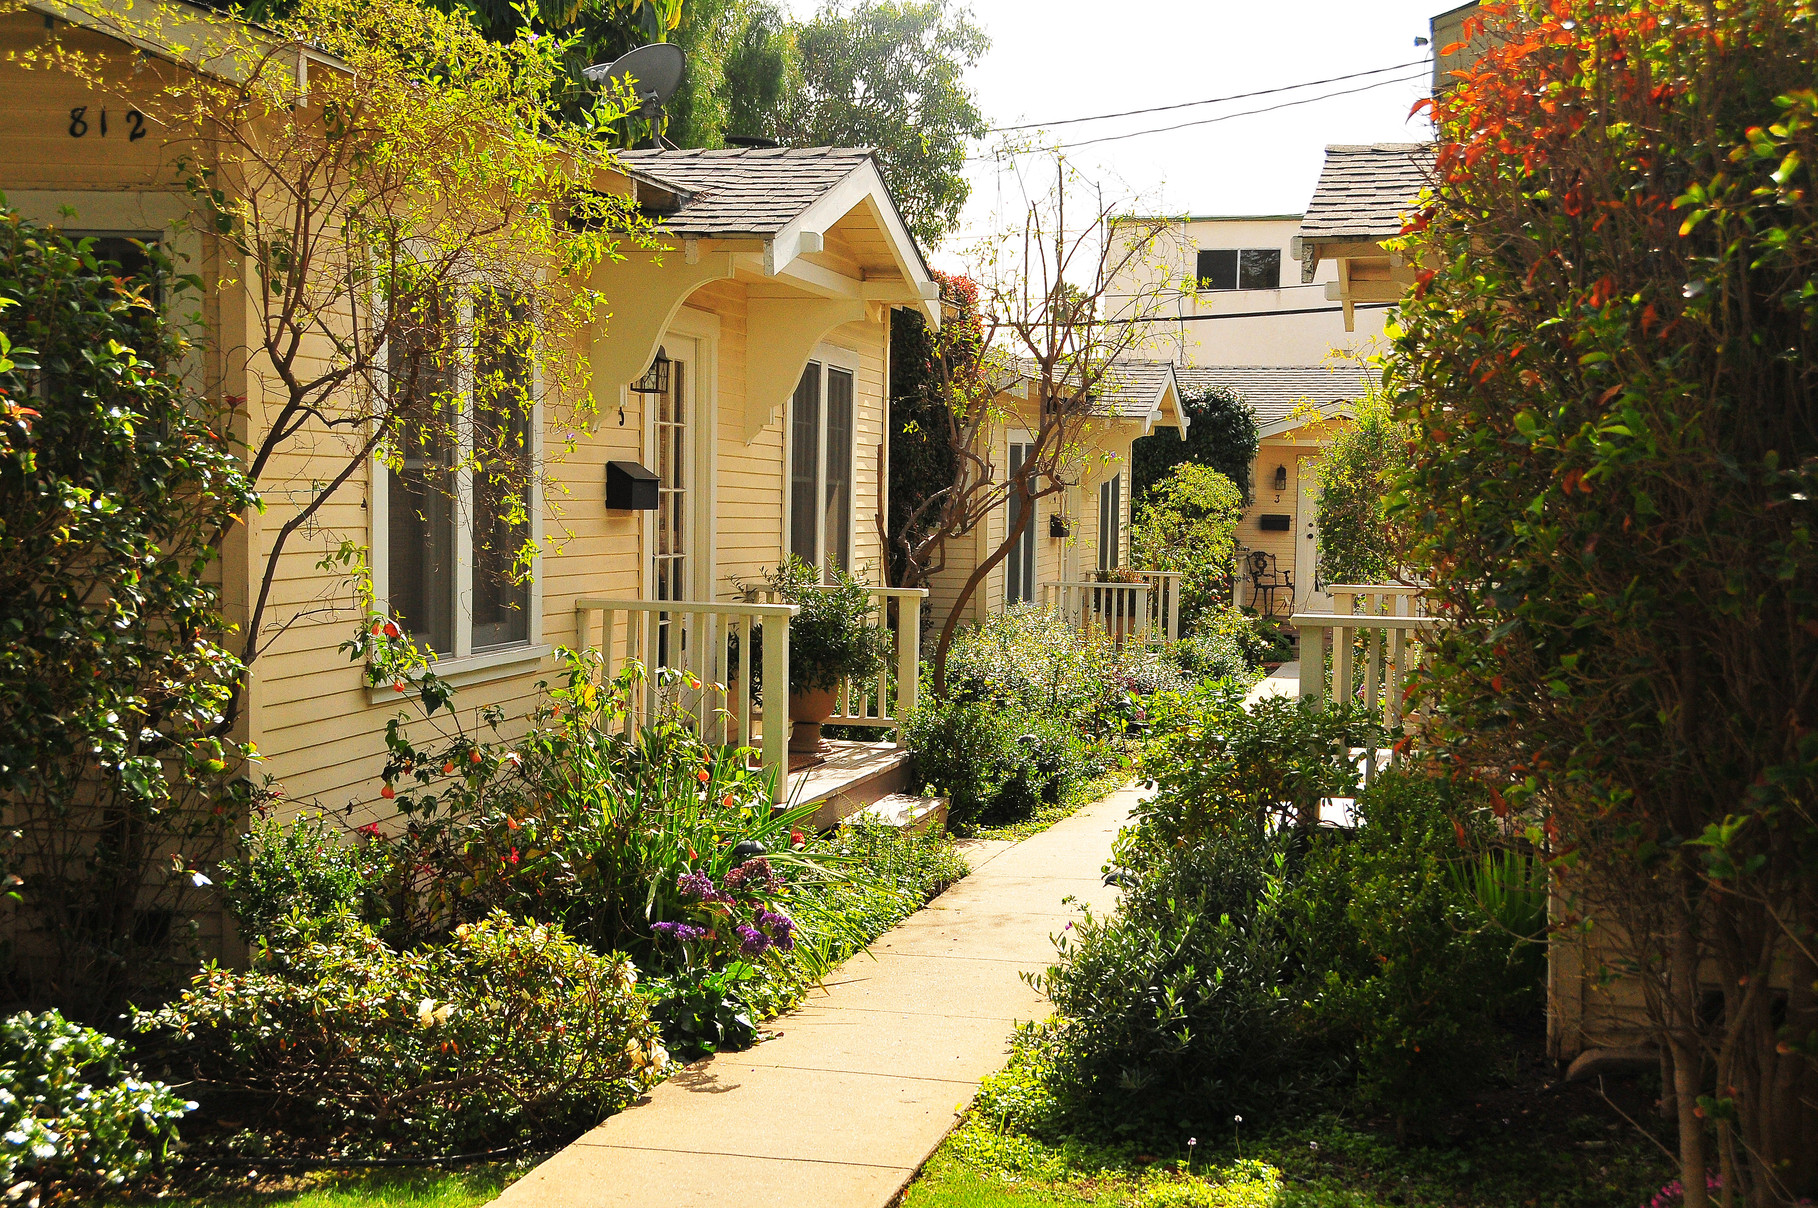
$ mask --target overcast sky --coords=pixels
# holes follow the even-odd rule
[[[1429,17],[1455,5],[1456,0],[1026,0],[971,0],[972,12],[994,43],[971,77],[986,119],[994,126],[1040,122],[1244,93],[1411,62],[1428,54],[1413,38],[1427,34]],[[1419,78],[1262,114],[1068,150],[1076,166],[1102,182],[1107,199],[1136,196],[1151,210],[1203,214],[1300,213],[1316,181],[1324,144],[1424,139],[1424,118],[1408,119],[1409,106],[1427,91],[1428,75],[1413,68],[1271,97],[1053,129],[1068,142],[1167,125],[1418,74]],[[975,190],[959,235],[931,259],[948,268],[959,241],[992,228],[999,196],[1015,201],[1015,179],[988,162],[970,167]],[[799,15],[813,11],[813,0],[790,0]]]

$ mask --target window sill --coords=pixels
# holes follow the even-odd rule
[[[551,652],[551,646],[538,644],[506,647],[458,658],[437,659],[431,666],[438,678],[457,690],[497,680],[515,677],[537,670]],[[402,695],[387,684],[369,687],[369,700],[373,705],[395,701]]]

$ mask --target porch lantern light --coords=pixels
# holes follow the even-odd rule
[[[667,357],[665,347],[659,346],[654,359],[644,375],[633,383],[629,388],[633,393],[646,394],[665,394],[669,392],[671,376],[670,372],[672,361]]]
[[[1288,484],[1288,473],[1285,465],[1278,465],[1275,469],[1273,478],[1274,488],[1278,502],[1282,493],[1286,491]]]
[[[1049,538],[1054,539],[1062,539],[1070,536],[1070,521],[1064,516],[1058,513],[1050,514],[1049,523]]]

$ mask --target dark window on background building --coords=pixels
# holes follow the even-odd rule
[[[1199,291],[1259,290],[1280,288],[1281,252],[1279,248],[1264,249],[1207,249],[1198,251],[1196,275]]]

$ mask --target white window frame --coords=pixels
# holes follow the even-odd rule
[[[836,345],[818,344],[803,368],[804,375],[812,364],[821,366],[821,421],[818,428],[817,469],[817,509],[814,565],[820,570],[824,581],[829,573],[825,497],[828,440],[827,405],[827,378],[830,368],[850,374],[853,382],[853,418],[849,456],[849,490],[845,544],[848,555],[847,573],[856,573],[857,551],[859,418],[861,413],[859,353]],[[795,389],[791,390],[784,409],[784,457],[782,471],[782,521],[778,562],[790,555],[793,529],[793,471],[795,448]]]
[[[456,420],[455,531],[453,630],[455,650],[432,658],[435,674],[457,687],[524,672],[529,665],[539,664],[552,650],[543,640],[543,578],[541,567],[545,507],[540,473],[532,472],[525,502],[532,542],[538,551],[527,590],[527,637],[521,642],[473,651],[473,485],[470,465],[473,369],[471,340],[464,341],[454,375],[462,410]],[[389,613],[389,465],[377,453],[369,462],[369,553],[376,612]],[[527,453],[533,467],[541,466],[543,453],[543,383],[538,358],[530,356],[532,378]],[[460,331],[472,333],[472,301],[463,297],[458,308]],[[393,700],[393,692],[376,686],[371,694],[375,701]],[[389,345],[378,348],[374,360],[385,365],[389,357]]]

